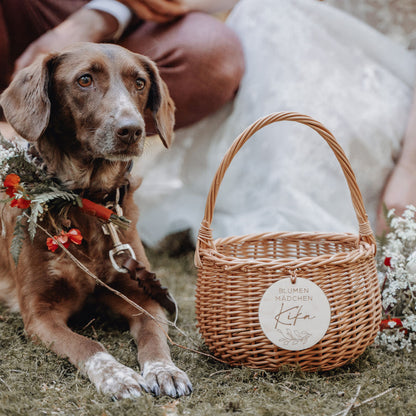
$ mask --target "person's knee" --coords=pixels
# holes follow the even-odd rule
[[[197,121],[214,112],[233,99],[237,91],[244,72],[244,57],[242,47],[238,38],[227,26],[217,21],[207,23],[202,20],[202,26],[194,31],[195,35],[179,43],[176,51],[182,63],[181,88],[177,91],[177,83],[173,85],[172,92],[177,105],[177,126],[187,125]]]
[[[237,90],[244,72],[244,57],[241,44],[236,34],[230,28],[219,22],[210,30],[200,34],[188,42],[181,45],[185,58],[188,63],[193,76],[200,80],[206,87],[207,92],[211,95],[218,95],[220,99],[225,102],[232,98]]]
[[[223,96],[223,100],[227,101],[235,95],[243,75],[244,71],[244,58],[241,46],[238,39],[227,39],[221,38],[221,43],[219,38],[210,48],[204,48],[202,56],[200,58],[200,70],[205,72],[206,82],[211,84],[210,89],[211,93],[216,92]],[[206,67],[209,71],[203,71]]]

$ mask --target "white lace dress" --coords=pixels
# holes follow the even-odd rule
[[[190,228],[195,239],[202,219],[207,193],[214,174],[225,152],[237,135],[258,118],[273,112],[294,111],[306,114],[318,120],[331,130],[350,159],[363,195],[365,205],[373,225],[382,188],[398,154],[411,104],[416,74],[416,56],[409,51],[355,18],[326,4],[310,0],[240,0],[226,22],[240,36],[246,55],[246,72],[236,99],[220,111],[191,127],[177,132],[175,143],[171,150],[156,152],[151,146],[147,157],[152,160],[143,171],[144,180],[136,195],[141,211],[139,231],[143,240],[152,246],[167,234]],[[357,231],[357,224],[345,181],[335,157],[321,137],[303,125],[282,122],[261,130],[240,151],[227,172],[218,197],[212,226],[215,238],[264,231]]]

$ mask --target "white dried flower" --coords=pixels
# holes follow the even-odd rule
[[[379,251],[379,280],[382,291],[382,305],[384,313],[381,330],[376,339],[376,344],[381,345],[393,352],[402,349],[411,351],[416,344],[416,222],[415,218],[416,206],[407,206],[402,216],[397,216],[394,210],[390,210],[387,215],[390,225],[390,230],[386,237],[385,243]]]
[[[8,171],[9,167],[7,160],[17,155],[19,151],[19,149],[15,144],[11,147],[7,148],[1,145],[0,146],[0,180],[3,181],[7,171]]]

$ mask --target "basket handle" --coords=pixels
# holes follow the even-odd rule
[[[234,141],[224,156],[222,161],[216,172],[210,188],[206,203],[204,217],[198,235],[198,239],[196,245],[195,260],[197,267],[200,262],[199,250],[202,248],[210,248],[215,249],[212,234],[211,226],[217,195],[225,173],[233,158],[251,136],[263,127],[278,121],[294,121],[309,126],[323,137],[334,153],[342,169],[349,188],[353,205],[356,215],[359,227],[359,239],[372,245],[375,245],[375,240],[363,202],[361,193],[358,187],[355,176],[349,161],[343,150],[329,130],[324,127],[321,123],[308,116],[293,112],[281,112],[274,113],[259,119],[241,133]]]

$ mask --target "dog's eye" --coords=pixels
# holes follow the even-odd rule
[[[78,80],[78,84],[83,87],[89,87],[92,83],[92,77],[90,75],[86,74],[84,75],[82,75]]]
[[[139,90],[143,90],[146,84],[146,81],[145,80],[141,78],[137,78],[136,81],[136,88]]]

